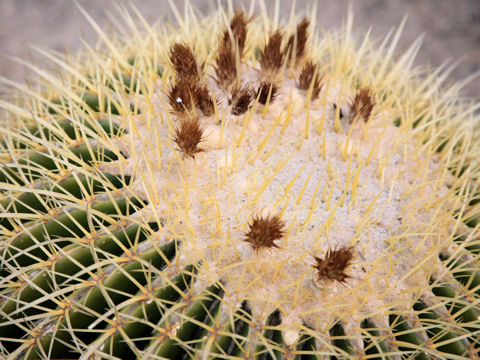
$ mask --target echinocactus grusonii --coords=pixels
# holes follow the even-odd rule
[[[477,357],[479,324],[477,307],[480,297],[478,226],[479,124],[475,105],[460,100],[457,86],[442,88],[442,71],[430,74],[412,66],[419,41],[394,59],[394,47],[366,39],[357,45],[352,36],[350,16],[341,32],[317,35],[314,22],[293,14],[285,27],[272,22],[267,15],[220,9],[209,17],[199,18],[188,4],[178,27],[148,25],[140,15],[121,11],[126,28],[122,36],[108,36],[94,22],[103,45],[86,49],[76,59],[46,55],[60,67],[60,77],[30,65],[39,75],[30,86],[8,83],[20,96],[0,103],[8,115],[0,146],[1,253],[0,354],[11,359],[108,358],[172,359],[199,358],[248,359],[375,358],[456,359]]]

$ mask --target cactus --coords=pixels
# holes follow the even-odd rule
[[[134,16],[120,7],[123,29],[119,35],[107,34],[93,20],[102,45],[86,49],[75,59],[44,53],[59,68],[58,75],[29,64],[39,75],[27,86],[3,80],[18,95],[0,103],[6,114],[0,145],[0,355],[12,359],[161,359],[322,359],[326,358],[399,359],[477,358],[480,347],[478,309],[480,299],[479,246],[479,134],[478,105],[460,100],[457,84],[446,89],[444,69],[429,73],[411,64],[420,42],[393,57],[401,26],[392,41],[375,42],[367,36],[359,45],[353,40],[351,16],[339,32],[316,35],[313,23],[294,14],[283,28],[267,16],[222,9],[204,19],[187,3],[184,17],[177,18],[180,30],[170,25],[150,26],[136,11]]]

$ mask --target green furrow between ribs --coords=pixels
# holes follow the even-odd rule
[[[163,316],[168,308],[172,306],[174,302],[178,301],[187,287],[191,284],[195,270],[194,265],[189,265],[179,274],[172,279],[170,284],[161,286],[159,289],[150,294],[151,300],[140,304],[131,306],[122,311],[122,313],[129,312],[122,325],[122,333],[126,334],[130,340],[134,342],[136,347],[140,349],[144,348],[149,341],[144,339],[151,335],[153,329],[151,324],[157,324]],[[137,358],[135,353],[124,339],[122,334],[117,332],[113,337],[108,338],[105,342],[103,351],[109,354],[122,358],[122,360],[133,359]]]
[[[5,217],[0,217],[0,227],[4,227],[10,231],[14,228],[11,221],[16,220],[16,223],[32,220],[28,216],[24,220],[22,215],[37,213],[45,214],[51,208],[58,206],[57,201],[57,194],[59,195],[58,200],[70,195],[78,199],[84,198],[85,194],[92,195],[101,192],[105,192],[109,190],[121,188],[130,182],[130,176],[118,176],[106,173],[102,173],[101,178],[96,178],[89,175],[85,175],[71,176],[57,183],[46,182],[38,184],[35,188],[30,191],[24,192],[18,196],[12,199],[8,198],[2,201],[0,209]],[[8,214],[14,214],[14,219],[6,216]]]
[[[73,244],[66,248],[64,254],[53,264],[49,266],[52,272],[46,269],[39,272],[31,279],[31,284],[27,284],[13,294],[1,304],[0,309],[1,318],[0,323],[0,338],[20,338],[24,335],[24,331],[13,324],[1,325],[9,319],[24,318],[42,312],[46,309],[55,307],[56,303],[49,299],[48,295],[55,283],[64,288],[74,281],[87,280],[89,276],[87,272],[80,274],[82,270],[92,265],[96,260],[91,251],[95,251],[98,260],[105,259],[109,256],[120,256],[124,251],[122,246],[129,248],[134,244],[145,240],[147,236],[147,230],[135,224],[114,233],[110,236],[104,236],[95,241],[93,249],[88,246]],[[155,232],[156,223],[150,225]],[[46,299],[38,304],[40,298]],[[35,306],[29,305],[36,300]],[[18,308],[20,304],[25,304],[22,308]]]
[[[163,269],[176,253],[177,241],[173,241],[157,249],[151,249],[138,256],[138,260],[133,260],[126,264],[119,264],[111,274],[94,286],[82,296],[84,288],[71,296],[71,300],[81,296],[80,300],[73,300],[72,308],[68,312],[68,322],[66,318],[60,320],[58,329],[53,335],[49,333],[42,337],[38,343],[25,355],[24,360],[31,360],[36,359],[43,349],[51,358],[74,357],[76,352],[70,352],[75,346],[72,338],[74,334],[76,341],[80,340],[86,344],[91,343],[98,334],[87,329],[97,319],[99,314],[103,314],[114,305],[117,305],[128,299],[128,295],[134,295],[140,290],[132,278],[143,287],[149,279],[147,270],[157,271]],[[95,329],[101,329],[105,327],[106,323],[102,321]]]
[[[9,262],[12,267],[24,267],[35,263],[40,259],[44,260],[48,258],[50,253],[48,249],[49,244],[44,244],[48,239],[52,239],[74,237],[82,237],[90,233],[101,224],[112,224],[121,216],[129,215],[135,212],[139,207],[143,207],[144,203],[135,198],[127,199],[123,198],[115,201],[101,201],[94,203],[88,210],[78,209],[63,213],[47,222],[36,225],[26,233],[21,234],[6,245],[2,252],[3,263],[0,271],[0,275],[7,276],[9,272],[7,269],[5,262]],[[70,244],[73,240],[60,240],[54,244],[60,247]],[[93,229],[90,227],[93,223]]]

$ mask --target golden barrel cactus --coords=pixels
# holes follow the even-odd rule
[[[189,4],[177,24],[148,25],[138,13],[121,12],[124,32],[113,36],[92,21],[101,41],[96,48],[87,47],[73,59],[44,53],[59,69],[51,73],[30,64],[38,76],[28,86],[6,81],[16,95],[0,103],[6,115],[0,142],[0,355],[14,359],[214,359],[323,359],[327,358],[396,359],[475,359],[480,345],[478,311],[480,299],[479,248],[479,130],[478,105],[460,100],[457,85],[442,88],[445,73],[424,71],[412,65],[419,41],[402,54],[394,54],[400,29],[391,40],[354,42],[351,16],[339,32],[319,35],[310,20],[293,15],[281,26],[267,15],[221,9],[202,19]]]

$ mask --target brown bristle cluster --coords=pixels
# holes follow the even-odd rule
[[[172,108],[175,113],[180,114],[185,112],[189,112],[193,109],[194,105],[193,95],[190,86],[188,82],[184,80],[180,80],[170,86],[168,90],[167,96],[168,102]]]
[[[182,153],[182,158],[189,157],[194,158],[197,153],[204,151],[203,149],[199,148],[199,145],[202,140],[204,130],[200,123],[199,119],[195,117],[196,118],[180,118],[179,123],[175,128],[175,133],[173,139],[177,146],[179,151]]]
[[[231,42],[222,43],[219,48],[218,54],[216,58],[216,67],[215,65],[216,80],[219,86],[227,90],[231,84],[233,84],[237,81],[238,77],[237,59],[235,50],[231,46]]]
[[[259,86],[256,93],[256,97],[258,97],[258,102],[261,104],[265,105],[268,101],[273,102],[275,98],[278,94],[279,87],[276,83],[269,81],[262,81]],[[270,93],[270,98],[269,96]]]
[[[234,115],[241,115],[247,112],[251,106],[255,96],[255,91],[253,87],[249,84],[244,84],[243,86],[234,88],[231,99],[229,99],[229,105],[231,105],[231,113]]]
[[[311,85],[313,86],[312,90],[312,94],[311,98],[312,100],[317,98],[321,90],[322,86],[322,77],[319,73],[318,65],[313,64],[312,60],[308,60],[303,67],[300,73],[298,85],[300,89],[305,90],[309,90]]]
[[[293,66],[299,63],[303,58],[305,54],[306,46],[309,34],[308,29],[309,29],[310,21],[309,19],[305,17],[298,24],[296,30],[296,34],[292,34],[289,38],[284,50],[284,53],[290,66]]]
[[[283,52],[281,47],[283,38],[283,33],[278,29],[270,35],[268,40],[264,48],[261,52],[259,61],[262,71],[267,79],[275,76],[279,71],[281,69],[285,59],[285,53]]]
[[[357,92],[353,101],[350,106],[350,111],[352,115],[351,122],[355,121],[358,117],[362,117],[365,123],[369,121],[374,105],[374,96],[372,90],[368,88],[362,88]]]
[[[279,248],[275,241],[281,239],[284,235],[284,231],[283,229],[285,225],[283,221],[277,216],[270,216],[262,217],[254,216],[249,226],[249,231],[245,235],[244,241],[248,242],[257,253],[260,248]]]
[[[193,51],[187,45],[180,43],[174,43],[170,49],[170,59],[177,76],[174,83],[170,87],[168,91],[167,98],[168,102],[172,108],[174,113],[178,115],[183,115],[187,112],[191,112],[196,106],[206,116],[211,116],[214,112],[214,102],[203,79],[203,66],[199,66],[195,58]]]
[[[344,246],[336,249],[328,249],[324,259],[314,256],[316,264],[312,266],[317,270],[316,276],[318,281],[325,280],[335,280],[344,283],[350,276],[346,274],[346,270],[351,264],[354,257],[354,251],[353,247]]]
[[[251,19],[247,18],[245,13],[241,10],[237,10],[234,15],[230,23],[230,29],[225,29],[221,37],[219,47],[218,54],[216,58],[216,67],[215,65],[216,79],[218,84],[225,89],[227,89],[238,80],[239,76],[238,62],[240,61],[243,56],[247,33],[247,26]]]
[[[173,84],[172,84],[168,90],[167,97],[168,102],[172,108],[174,113],[178,115],[183,115],[187,112],[191,112],[195,107],[201,110],[204,116],[211,116],[214,112],[214,103],[206,86],[202,84],[179,79]]]
[[[231,20],[230,24],[230,28],[234,39],[238,47],[238,51],[241,57],[243,57],[245,46],[246,39],[247,35],[247,26],[249,22],[253,19],[252,17],[248,18],[243,10],[237,9],[234,15]],[[230,35],[226,29],[223,36],[224,42],[227,41],[227,36],[230,41]]]
[[[205,116],[210,116],[214,114],[215,109],[214,102],[210,94],[206,85],[201,84],[197,84],[192,88],[194,103],[201,111]]]
[[[188,80],[192,81],[199,80],[202,72],[202,68],[198,64],[192,49],[185,44],[181,43],[174,43],[170,49],[170,60],[173,67],[178,77],[183,80]]]

